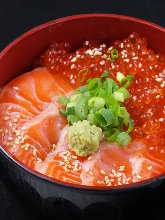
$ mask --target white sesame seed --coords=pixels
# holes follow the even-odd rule
[[[105,181],[106,181],[110,178],[108,176],[105,176]]]
[[[88,172],[90,173],[88,174],[93,175],[93,172],[91,171]]]
[[[116,172],[113,168],[111,172],[114,174],[116,174]]]
[[[88,156],[88,161],[92,160],[93,158],[91,155],[89,158]]]
[[[54,144],[53,143],[52,147],[55,151],[56,148],[56,145]]]
[[[138,66],[140,68],[142,68],[142,64],[140,62]]]
[[[124,59],[123,61],[128,63],[130,60],[131,59]]]
[[[65,165],[66,164],[62,161],[58,164],[61,166]]]
[[[27,135],[25,135],[24,138],[26,140],[30,137]]]
[[[102,58],[107,59],[107,55],[105,54],[101,56]]]
[[[119,177],[118,179],[119,183],[121,181],[121,177]]]
[[[107,173],[103,170],[99,171],[102,172],[100,173],[105,175]]]
[[[134,57],[131,59],[136,60],[138,59],[138,57]]]
[[[4,120],[5,118],[5,122],[6,121],[10,119],[10,117],[9,116],[5,116]]]
[[[149,166],[148,169],[149,171],[152,170],[152,166]]]
[[[155,149],[154,148],[152,145],[149,149],[150,149],[151,151]]]
[[[89,168],[86,168],[85,171],[86,173],[89,172]]]
[[[107,185],[107,186],[111,186],[111,182],[110,181]]]
[[[122,48],[124,48],[124,44],[122,42],[120,46]]]
[[[81,56],[82,55],[78,54],[77,53],[76,58],[80,58]]]
[[[10,141],[14,139],[12,137],[8,137],[9,142]]]
[[[9,127],[13,128],[11,127],[13,126],[12,122],[9,122]]]
[[[95,51],[94,54],[94,56],[98,55],[102,55],[102,52],[98,51]]]
[[[27,127],[24,126],[20,129],[24,131],[25,130],[27,130]]]
[[[141,179],[141,176],[139,175],[136,177],[139,179]]]
[[[72,159],[77,159],[77,156],[74,156],[73,154]]]
[[[104,65],[105,64],[105,60],[102,60],[100,63],[100,65]]]
[[[93,53],[92,50],[88,49],[90,50],[88,50],[84,53],[91,55],[92,57]]]
[[[74,62],[78,59],[75,57],[73,58],[72,58],[71,62]]]
[[[162,78],[156,78],[155,80],[158,82],[162,81]]]
[[[105,46],[107,45],[104,44],[100,45],[100,47],[107,47]]]
[[[133,169],[132,174],[135,175],[136,175],[136,173]],[[127,179],[127,181],[128,181],[128,180]]]
[[[41,158],[37,158],[37,163],[41,163],[42,161],[42,159]]]
[[[75,64],[72,64],[71,67],[71,69],[74,69],[75,68]]]
[[[12,110],[12,106],[10,106],[6,109],[9,111]]]
[[[33,150],[33,156],[36,156],[37,150],[35,147]]]
[[[73,78],[71,81],[72,84],[75,84],[75,80]]]
[[[14,86],[13,89],[17,91],[18,91],[18,87]]]
[[[97,184],[101,184],[101,182],[99,181],[97,181]]]
[[[108,175],[112,178],[114,178],[114,174],[112,174]]]
[[[160,97],[160,95],[156,95],[156,99],[159,99]]]

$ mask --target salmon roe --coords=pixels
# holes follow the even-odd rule
[[[134,78],[129,89],[131,97],[124,103],[127,109],[135,123],[132,133],[132,138],[142,138],[145,140],[149,150],[153,150],[163,154],[165,153],[163,149],[165,142],[165,85],[165,56],[159,53],[157,54],[152,50],[147,48],[147,44],[146,39],[140,37],[138,33],[131,33],[127,38],[122,41],[118,40],[111,45],[99,44],[98,42],[87,40],[83,43],[83,46],[74,52],[71,51],[71,46],[66,42],[59,43],[53,42],[47,50],[41,55],[39,59],[35,64],[36,65],[46,66],[49,70],[55,74],[62,74],[72,87],[72,88],[76,88],[85,83],[90,77],[100,77],[104,71],[109,71],[112,79],[116,80],[117,71],[125,75],[134,74]],[[114,48],[118,51],[119,57],[115,62],[111,62],[109,58],[111,58],[111,52]]]

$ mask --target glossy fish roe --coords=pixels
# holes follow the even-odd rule
[[[131,116],[135,122],[135,126],[131,136],[136,137],[143,137],[147,142],[149,148],[152,147],[157,151],[164,153],[163,149],[165,141],[163,137],[165,135],[164,130],[165,122],[164,118],[165,112],[165,55],[157,53],[147,48],[147,43],[146,39],[140,37],[138,33],[131,33],[127,38],[122,41],[117,40],[111,45],[99,44],[98,42],[86,40],[83,44],[83,47],[78,49],[74,53],[70,51],[71,46],[67,43],[52,43],[46,52],[40,56],[40,64],[47,67],[55,74],[60,74],[64,75],[65,79],[69,81],[72,87],[75,88],[86,82],[86,80],[92,77],[100,77],[104,71],[110,71],[110,77],[116,80],[117,71],[125,75],[134,74],[135,77],[129,89],[131,96],[131,98],[127,100],[125,104]],[[119,52],[119,58],[114,62],[110,62],[111,52],[114,48]]]

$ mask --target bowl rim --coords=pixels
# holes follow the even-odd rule
[[[149,187],[159,181],[165,180],[165,173],[159,175],[152,178],[141,181],[136,183],[125,185],[113,187],[101,186],[88,186],[75,184],[67,183],[63,181],[59,181],[57,180],[42,174],[25,166],[8,152],[1,146],[3,146],[0,142],[0,152],[9,160],[15,165],[27,172],[31,175],[40,179],[40,180],[48,182],[54,185],[55,184],[64,187],[70,188],[76,190],[85,190],[89,192],[105,193],[116,192],[116,193],[126,191],[138,189],[146,187]],[[57,23],[61,23],[67,21],[81,19],[85,18],[102,17],[121,19],[125,20],[129,20],[134,22],[143,24],[151,27],[151,26],[164,32],[165,32],[165,28],[152,22],[137,18],[118,14],[91,13],[89,14],[82,14],[74,15],[56,19],[42,24],[35,27],[24,33],[19,36],[5,47],[0,53],[0,62],[8,51],[14,46],[22,40],[36,32],[47,27]]]

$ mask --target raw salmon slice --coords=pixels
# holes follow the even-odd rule
[[[71,151],[70,150],[68,146],[68,129],[69,129],[68,125],[66,125],[63,130],[60,138],[54,150],[47,155],[47,157],[44,162],[40,163],[41,164],[36,164],[35,169],[39,172],[52,178],[57,180],[75,184],[82,184],[82,182],[80,176],[82,168],[82,161],[85,159],[75,155],[75,153]]]
[[[38,163],[45,159],[46,155],[52,150],[52,146],[57,143],[61,134],[61,131],[66,124],[66,120],[63,116],[59,115],[59,109],[61,106],[58,100],[59,96],[68,93],[72,91],[71,87],[64,82],[61,77],[50,73],[47,68],[38,68],[30,72],[23,74],[9,83],[1,90],[0,97],[0,138],[2,143],[6,150],[13,154],[18,160],[29,167],[34,168],[35,163]]]
[[[141,181],[158,175],[164,171],[165,167],[163,160],[159,160],[155,157],[147,150],[146,143],[142,140],[135,139],[127,148],[121,148],[116,144],[107,142],[105,139],[101,142],[99,150],[93,155],[85,158],[81,157],[77,157],[68,147],[68,125],[63,130],[59,141],[54,151],[50,152],[44,162],[39,164],[36,164],[35,169],[45,175],[58,180],[71,183],[80,184],[90,186],[117,186]]]

